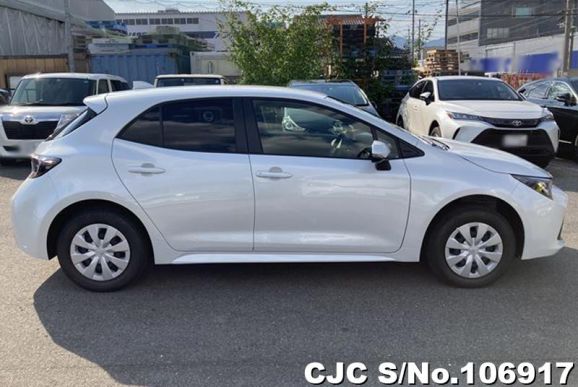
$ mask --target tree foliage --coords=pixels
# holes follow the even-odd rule
[[[327,66],[331,61],[332,50],[331,33],[326,24],[320,21],[321,13],[332,9],[326,4],[298,8],[289,6],[276,6],[265,8],[238,0],[233,0],[222,4],[226,10],[227,17],[221,28],[221,32],[227,36],[230,42],[229,50],[232,61],[239,67],[242,73],[241,84],[286,85],[290,80],[301,79],[314,79],[322,77]],[[247,18],[244,22],[239,16],[239,11],[246,11]]]

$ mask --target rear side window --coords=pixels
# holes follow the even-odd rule
[[[235,132],[233,108],[233,103],[231,99],[219,99],[217,100],[195,101],[186,101],[169,103],[163,106],[164,146],[168,148],[192,151],[230,153],[236,151],[235,140]]]
[[[112,91],[118,91],[129,90],[129,86],[127,82],[125,82],[118,80],[111,80]]]
[[[172,102],[152,108],[139,116],[120,133],[119,138],[138,143],[180,150],[203,152],[232,153],[236,152],[236,142],[233,103],[232,99],[213,99],[215,100],[184,101]]]
[[[546,93],[547,93],[549,89],[550,83],[546,82],[540,82],[542,83],[535,84],[531,90],[526,92],[526,96],[530,98],[546,98]]]
[[[98,94],[102,94],[107,93],[109,92],[109,88],[108,83],[106,80],[99,80],[98,85]]]
[[[135,119],[121,134],[120,138],[125,140],[148,145],[158,146],[162,146],[162,136],[160,116],[160,107],[155,107],[145,112]]]

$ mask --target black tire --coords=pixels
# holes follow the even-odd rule
[[[437,126],[434,126],[430,131],[430,136],[437,137],[442,137],[441,129]]]
[[[113,291],[123,288],[140,277],[153,261],[150,243],[143,228],[121,212],[107,208],[87,210],[72,216],[63,226],[57,238],[57,254],[60,265],[65,274],[76,284],[91,291],[104,292]],[[122,273],[113,279],[102,281],[87,278],[77,270],[70,257],[70,247],[74,236],[85,227],[93,224],[102,224],[114,227],[126,237],[130,250],[130,258],[126,267]]]
[[[447,213],[431,228],[425,244],[424,257],[434,274],[445,282],[458,287],[470,288],[483,287],[495,281],[504,273],[515,258],[516,237],[511,225],[504,217],[495,211],[477,206],[464,206]],[[456,229],[466,224],[480,222],[487,224],[497,231],[502,240],[503,246],[501,259],[494,269],[487,274],[477,278],[465,278],[455,273],[446,262],[445,251],[446,243]]]

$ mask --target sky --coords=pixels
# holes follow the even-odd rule
[[[105,0],[105,2],[117,12],[154,11],[167,8],[177,8],[182,11],[210,11],[219,9],[219,0],[214,0]],[[408,30],[411,26],[411,14],[412,0],[383,0],[379,1],[373,0],[368,3],[378,5],[379,15],[389,22],[389,35],[398,36],[405,38],[408,36]],[[444,24],[445,0],[414,0],[416,5],[416,29],[420,18],[424,24],[432,24],[437,18],[437,25],[432,34],[431,39],[439,38],[444,36]],[[360,12],[366,1],[358,0],[327,0],[329,4],[336,7],[341,12]],[[266,5],[282,4],[301,5],[319,3],[323,0],[297,0],[290,2],[285,2],[269,0],[251,0],[251,2]],[[436,18],[436,12],[441,12],[441,17]]]

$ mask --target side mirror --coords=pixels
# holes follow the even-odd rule
[[[564,93],[554,98],[558,101],[563,103],[568,106],[569,105],[576,105],[576,98],[572,95],[569,93]]]
[[[391,166],[388,159],[391,153],[391,147],[385,143],[380,141],[374,140],[371,147],[371,160],[375,165],[377,170],[390,170]]]
[[[432,101],[432,93],[430,92],[424,92],[420,94],[420,99],[424,101],[425,103],[429,105]]]

